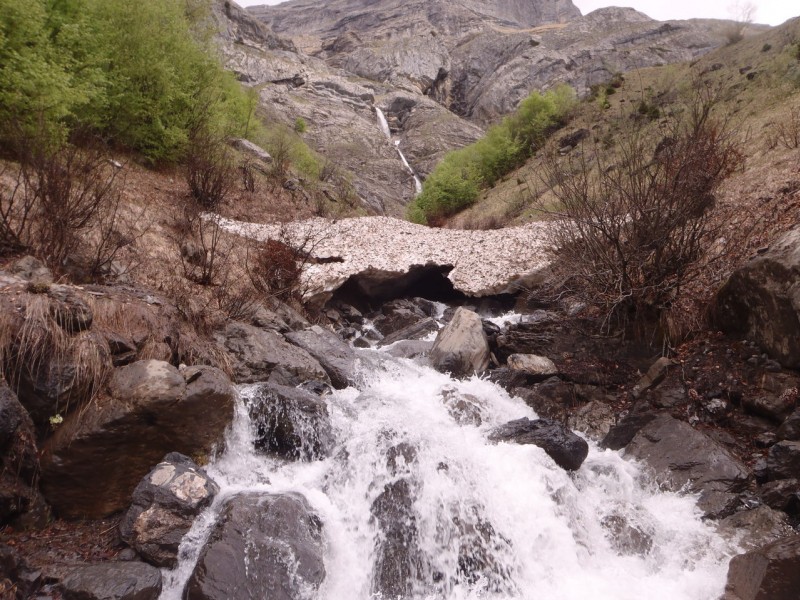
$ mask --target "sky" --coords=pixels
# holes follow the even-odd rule
[[[597,8],[605,6],[630,6],[657,20],[700,18],[739,18],[742,12],[736,5],[751,4],[755,9],[752,20],[753,22],[777,25],[792,17],[800,16],[800,4],[795,0],[754,0],[746,2],[731,0],[618,0],[611,2],[600,0],[573,0],[574,4],[585,14]],[[281,0],[236,0],[242,7],[260,4],[278,4]]]

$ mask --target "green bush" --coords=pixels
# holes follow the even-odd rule
[[[306,122],[302,117],[298,117],[295,121],[294,128],[297,133],[302,134],[307,130],[307,126]]]
[[[559,86],[543,94],[535,92],[523,100],[515,112],[500,123],[489,128],[483,138],[464,148],[448,153],[425,181],[423,191],[409,206],[407,217],[411,221],[424,224],[433,224],[472,205],[478,197],[482,188],[493,185],[502,177],[519,166],[537,150],[552,131],[563,124],[575,101],[575,92],[569,86]]]
[[[152,162],[175,162],[183,157],[191,131],[202,128],[221,135],[244,134],[254,104],[246,92],[220,65],[207,34],[194,19],[204,19],[206,0],[179,2],[172,0],[151,0],[137,4],[134,10],[126,0],[0,0],[0,118],[19,128],[64,136],[79,130],[101,135],[116,145],[138,151]]]

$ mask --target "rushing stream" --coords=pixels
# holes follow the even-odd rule
[[[410,598],[438,599],[711,600],[718,598],[724,587],[728,559],[734,550],[701,520],[692,497],[658,491],[643,475],[639,467],[615,453],[590,444],[590,454],[578,472],[570,474],[558,467],[539,447],[487,442],[487,430],[516,418],[536,416],[528,406],[492,383],[476,377],[461,382],[409,360],[393,358],[376,350],[359,350],[359,384],[326,397],[337,444],[329,459],[312,462],[289,462],[254,453],[251,426],[244,405],[254,386],[240,386],[241,403],[224,453],[207,469],[223,490],[183,540],[179,568],[167,574],[162,599],[178,599],[222,503],[240,491],[295,492],[303,494],[324,523],[326,578],[316,597],[321,600],[365,600],[373,598],[381,535],[373,515],[376,500],[391,482],[406,480],[413,501],[409,520],[421,575]],[[465,562],[474,568],[472,576],[465,576]]]

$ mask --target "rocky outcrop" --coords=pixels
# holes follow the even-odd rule
[[[79,414],[71,413],[44,446],[42,462],[42,491],[59,514],[66,517],[100,517],[128,507],[133,490],[144,475],[168,453],[175,451],[192,456],[206,457],[222,443],[223,435],[233,416],[235,392],[228,378],[218,369],[211,367],[187,367],[180,371],[165,362],[148,359],[115,370],[104,394]]]
[[[431,364],[438,370],[451,373],[455,377],[468,376],[482,373],[489,365],[489,346],[480,318],[476,313],[460,307],[455,313],[451,321],[439,332],[430,353]]]
[[[181,540],[191,527],[196,516],[212,502],[220,488],[188,457],[178,453],[170,453],[137,485],[133,493],[132,503],[120,524],[120,534],[123,540],[135,549],[145,560],[158,567],[174,568],[177,564],[178,548]]]
[[[334,333],[319,326],[314,326],[308,329],[286,333],[286,340],[305,351],[318,361],[329,377],[332,385],[339,390],[345,388],[354,383],[356,356],[352,348]]]
[[[522,418],[505,424],[492,431],[489,436],[490,440],[496,442],[505,442],[521,444],[532,444],[541,448],[563,469],[573,471],[579,469],[588,454],[588,445],[586,441],[557,422],[549,419],[541,419],[533,420]]]
[[[255,426],[255,443],[257,448],[289,458],[304,460],[313,460],[326,457],[333,446],[334,440],[326,402],[319,397],[302,389],[264,383],[248,393],[248,408],[251,419]]]
[[[685,423],[665,414],[657,416],[641,428],[626,447],[625,455],[642,460],[652,469],[657,480],[668,489],[676,491],[685,490],[700,493],[698,506],[710,516],[724,516],[735,508],[736,495],[746,484],[750,474],[746,466],[719,444],[703,433]]]
[[[76,567],[61,582],[60,586],[64,600],[156,600],[160,594],[162,586],[161,573],[159,569],[144,563],[132,561],[130,562],[114,562],[93,564]]]
[[[229,322],[223,331],[216,332],[214,337],[218,345],[231,356],[234,379],[237,383],[250,383],[269,380],[285,385],[296,385],[310,379],[329,381],[328,376],[322,366],[305,350],[287,342],[284,337],[274,331],[262,329],[241,322]]]
[[[794,535],[777,541],[760,548],[735,557],[730,561],[725,600],[795,600],[800,589],[800,535]]]
[[[323,557],[322,523],[301,496],[288,494],[280,495],[249,493],[233,497],[225,504],[218,522],[201,552],[196,565],[184,591],[184,600],[248,600],[252,598],[269,598],[273,600],[302,600],[319,587],[325,576]]]
[[[720,328],[730,334],[744,336],[757,343],[774,358],[787,368],[800,368],[800,228],[795,228],[782,236],[765,252],[734,272],[719,292],[716,299],[716,319]]]

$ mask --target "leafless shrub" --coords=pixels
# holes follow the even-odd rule
[[[192,134],[189,144],[186,160],[186,179],[192,196],[198,205],[205,210],[215,211],[223,203],[235,186],[236,182],[236,170],[230,152],[223,139],[216,139],[213,135],[200,131]]]
[[[711,116],[714,98],[698,94],[680,122],[676,119],[657,128],[638,125],[619,141],[614,152],[586,148],[575,157],[568,158],[566,168],[554,154],[547,161],[542,177],[558,201],[559,209],[545,211],[554,216],[553,235],[559,258],[555,269],[558,285],[587,303],[598,305],[606,312],[606,326],[637,324],[662,315],[679,297],[684,283],[694,276],[699,259],[716,238],[724,222],[711,218],[718,186],[741,165],[742,156],[732,134],[724,124]]]
[[[786,118],[770,124],[771,131],[767,141],[770,148],[774,148],[780,145],[787,149],[795,149],[800,148],[800,106],[791,108]]]
[[[184,276],[191,281],[203,285],[215,285],[220,274],[225,271],[231,245],[223,239],[224,233],[219,215],[204,212],[202,207],[192,197],[185,201],[182,211],[177,216],[173,229],[173,240],[178,250]]]
[[[284,241],[275,239],[269,239],[248,253],[247,270],[252,285],[258,292],[266,296],[276,297],[282,300],[299,299],[302,268],[302,257],[296,248],[292,247]]]

